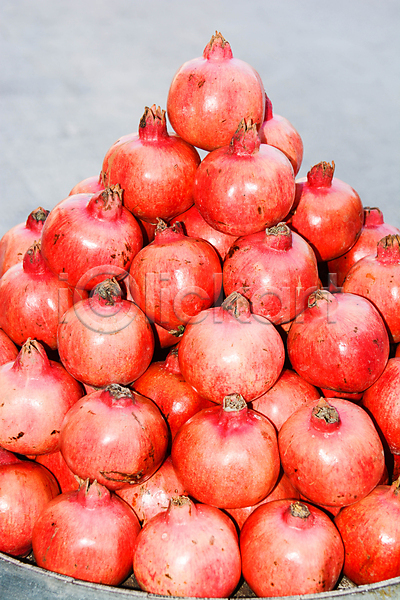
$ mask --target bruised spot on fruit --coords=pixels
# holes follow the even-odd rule
[[[205,81],[204,78],[202,81],[201,79],[198,83],[198,87],[200,88],[204,85]]]
[[[226,254],[226,258],[232,258],[232,257],[238,249],[239,251],[239,246],[233,245],[235,246],[231,246],[227,255]]]

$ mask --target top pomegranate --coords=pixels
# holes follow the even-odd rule
[[[179,69],[172,80],[167,101],[167,114],[173,128],[182,138],[195,146],[209,151],[228,144],[242,118],[251,118],[258,126],[263,122],[265,105],[265,93],[262,81],[258,73],[248,63],[233,57],[231,46],[218,31],[217,31],[203,51],[203,56],[184,63]]]

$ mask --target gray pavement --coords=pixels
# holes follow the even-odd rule
[[[165,108],[170,81],[181,63],[200,55],[215,30],[219,30],[231,44],[235,56],[248,62],[258,70],[277,113],[286,116],[302,135],[306,155],[299,176],[305,175],[311,166],[322,160],[335,161],[337,177],[352,185],[358,191],[365,206],[380,206],[387,222],[400,226],[400,0],[335,0],[329,3],[318,0],[154,0],[147,2],[136,0],[0,0],[0,208],[0,237],[12,226],[25,220],[30,211],[40,205],[49,209],[66,196],[78,181],[99,173],[104,155],[111,144],[121,136],[136,130],[145,106],[155,103]]]

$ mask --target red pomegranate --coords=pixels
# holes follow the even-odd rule
[[[184,139],[195,146],[210,151],[228,144],[242,118],[251,118],[259,127],[263,120],[265,104],[265,91],[259,74],[247,63],[234,57],[229,42],[217,31],[205,48],[202,56],[186,62],[179,68],[170,85],[167,102],[168,117],[174,130]]]
[[[193,187],[195,205],[206,222],[214,228],[226,234],[237,236],[249,235],[275,225],[286,217],[292,207],[295,191],[295,183],[293,169],[288,159],[280,150],[266,144],[262,144],[257,132],[256,124],[242,119],[229,144],[210,152],[199,165]]]

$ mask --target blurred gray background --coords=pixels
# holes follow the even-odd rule
[[[235,56],[251,64],[259,73],[276,112],[289,119],[303,137],[305,153],[299,177],[305,175],[311,166],[323,160],[336,162],[335,176],[357,189],[365,206],[380,206],[387,222],[400,226],[400,0],[244,0],[154,0],[147,2],[136,0],[0,0],[0,118],[1,136],[0,169],[0,236],[40,205],[49,209],[65,197],[76,183],[87,177],[99,174],[105,152],[120,136],[136,131],[145,106],[155,103],[165,109],[169,86],[173,76],[182,63],[200,55],[214,32],[218,29],[230,43]]]

